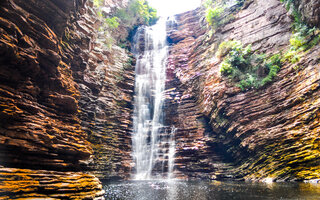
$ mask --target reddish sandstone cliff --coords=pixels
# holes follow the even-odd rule
[[[70,1],[42,1],[2,0],[0,4],[0,188],[0,199],[17,198],[86,199],[103,199],[103,191],[99,179],[128,178],[131,170],[131,120],[134,79],[133,68],[134,60],[128,51],[113,45],[106,45],[102,42],[105,36],[98,32],[100,23],[91,1],[74,0]],[[229,178],[261,180],[267,177],[283,180],[319,179],[319,76],[320,49],[318,44],[304,54],[297,64],[285,63],[272,83],[261,88],[242,91],[219,73],[220,60],[214,56],[221,41],[236,39],[246,45],[251,44],[255,52],[273,53],[288,49],[293,21],[282,3],[276,0],[247,2],[240,10],[234,11],[232,20],[219,28],[214,34],[209,34],[202,9],[198,9],[177,16],[177,24],[172,26],[168,32],[171,45],[168,63],[166,94],[166,124],[178,128],[175,136],[177,149],[175,167],[176,176],[180,178],[199,178],[218,179]],[[308,23],[319,27],[319,11],[317,1],[298,1],[295,5]],[[110,1],[105,2],[107,12],[126,6],[127,1]],[[115,37],[125,38],[128,33],[116,33]]]
[[[130,143],[128,137],[131,125],[130,116],[130,107],[133,84],[132,62],[126,51],[118,47],[106,48],[99,42],[98,29],[100,23],[93,8],[93,3],[80,0],[64,1],[35,1],[5,0],[0,2],[0,89],[1,93],[0,98],[1,105],[0,110],[0,195],[2,199],[13,198],[92,199],[103,199],[103,192],[101,183],[91,172],[101,178],[108,178],[114,175],[114,171],[125,171],[117,177],[125,177],[129,171],[130,154],[127,150]],[[109,0],[106,5],[113,9],[126,4],[119,1],[115,4]],[[78,171],[90,171],[85,173]]]
[[[289,48],[289,40],[291,35],[293,22],[283,4],[276,0],[266,1],[257,1],[248,1],[242,9],[233,15],[233,19],[219,28],[214,34],[201,34],[205,28],[203,21],[198,14],[191,12],[177,16],[177,30],[171,30],[168,35],[173,43],[170,52],[168,67],[168,87],[172,88],[171,97],[168,101],[167,123],[172,122],[179,129],[176,137],[178,144],[178,153],[176,170],[190,178],[199,172],[199,177],[204,174],[212,174],[211,178],[219,177],[222,168],[213,168],[215,164],[221,165],[221,158],[230,158],[223,161],[234,166],[230,169],[223,167],[225,174],[237,178],[260,180],[267,177],[275,179],[288,180],[315,179],[320,178],[319,169],[319,88],[320,50],[318,45],[305,53],[299,63],[293,64],[285,62],[273,83],[261,88],[242,91],[220,73],[220,60],[214,56],[221,41],[238,40],[246,45],[251,44],[253,51],[266,53],[284,51]],[[202,124],[206,122],[212,130],[207,134]],[[312,5],[317,9],[316,3]]]

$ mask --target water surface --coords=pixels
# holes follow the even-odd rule
[[[315,200],[320,199],[320,185],[304,183],[256,183],[234,182],[220,182],[216,181],[210,182],[198,182],[176,181],[130,181],[126,182],[122,182],[105,184],[104,188],[106,192],[105,199],[112,200],[230,200],[234,199],[238,200],[257,200],[255,199],[268,200],[278,199],[287,200]]]

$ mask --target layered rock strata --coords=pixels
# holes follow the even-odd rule
[[[107,48],[99,42],[97,29],[100,23],[93,8],[93,3],[80,0],[64,1],[35,1],[5,0],[0,2],[0,104],[0,191],[2,198],[63,199],[103,199],[103,192],[100,181],[89,173],[94,173],[101,178],[108,178],[116,171],[129,173],[130,152],[128,150],[130,143],[128,137],[131,125],[130,116],[131,97],[133,85],[132,60],[126,51],[118,47],[114,46]],[[122,3],[117,2],[117,7]],[[120,177],[126,177],[125,173]],[[78,171],[89,171],[84,173]]]
[[[307,22],[311,26],[315,26],[320,27],[320,2],[316,0],[294,0],[290,2],[293,4],[291,5],[295,7],[295,8],[301,15],[302,20]],[[290,11],[293,12],[292,8],[290,8]],[[291,6],[289,4],[289,7],[291,7]]]
[[[134,82],[134,68],[132,64],[135,60],[131,57],[127,57],[129,53],[118,47],[113,47],[111,52],[100,52],[98,47],[95,47],[92,58],[98,58],[98,62],[89,62],[89,70],[84,72],[84,78],[80,84],[80,91],[83,95],[79,102],[82,109],[81,117],[82,121],[82,125],[88,133],[94,152],[94,156],[89,165],[91,170],[93,169],[95,174],[100,178],[105,179],[120,179],[128,178],[130,174],[132,161],[131,154],[132,111],[133,110],[132,101]],[[98,63],[98,65],[90,65],[93,63]]]
[[[175,177],[183,179],[193,178],[200,179],[221,179],[232,178],[232,174],[230,170],[232,165],[227,157],[221,155],[223,150],[221,150],[216,142],[215,135],[212,134],[212,130],[208,123],[208,118],[202,113],[197,101],[198,95],[192,88],[199,86],[202,72],[198,72],[185,82],[182,82],[181,76],[187,75],[184,70],[189,69],[190,59],[194,50],[194,45],[206,31],[205,24],[203,17],[203,12],[200,8],[196,10],[181,14],[176,16],[176,24],[171,24],[168,30],[169,36],[169,40],[172,44],[169,54],[167,71],[166,96],[167,101],[165,105],[166,119],[166,124],[173,126],[178,129],[175,134],[176,146],[175,171]]]
[[[97,200],[104,199],[103,194],[102,186],[97,178],[92,175],[79,172],[62,172],[43,170],[17,169],[15,168],[0,168],[0,179],[1,183],[0,190],[0,199],[45,199],[51,200],[66,199],[95,199]]]
[[[34,1],[14,0],[1,0],[0,6],[0,195],[2,199],[30,198],[35,199],[103,199],[103,193],[99,179],[127,178],[131,170],[131,123],[134,60],[127,51],[114,45],[103,44],[105,36],[97,32],[100,23],[93,8],[93,3],[82,0],[63,1],[57,0]],[[292,21],[283,5],[278,0],[250,1],[228,22],[211,34],[207,31],[202,11],[196,10],[177,16],[177,24],[169,30],[169,41],[172,45],[168,61],[168,71],[166,113],[166,125],[177,128],[175,173],[178,178],[207,178],[211,179],[238,178],[261,180],[267,177],[278,180],[316,179],[320,177],[319,150],[319,74],[320,50],[319,45],[304,53],[301,60],[295,64],[285,63],[274,82],[262,88],[242,91],[220,75],[219,68],[221,61],[214,56],[218,46],[223,41],[235,39],[246,45],[251,44],[254,51],[268,54],[288,49]],[[319,25],[318,1],[301,1],[299,9],[304,19],[312,25]],[[111,1],[106,1],[106,13],[126,5],[127,1]]]
[[[170,31],[169,36],[174,43],[170,51],[168,76],[173,78],[171,82],[178,94],[168,105],[177,111],[172,115],[168,114],[168,122],[173,121],[178,129],[182,129],[176,140],[191,135],[191,140],[196,141],[196,131],[201,129],[189,130],[181,137],[185,127],[191,127],[201,121],[194,116],[204,116],[212,130],[208,136],[198,135],[204,140],[208,138],[214,141],[220,152],[220,157],[228,157],[234,167],[231,171],[234,178],[241,178],[253,180],[262,180],[267,177],[276,180],[291,180],[316,179],[320,177],[319,170],[319,115],[318,111],[319,81],[319,44],[304,54],[300,62],[295,64],[285,63],[274,82],[262,88],[242,91],[227,79],[222,77],[219,71],[221,61],[214,56],[221,41],[233,40],[239,40],[246,45],[251,44],[254,51],[267,54],[288,50],[292,22],[283,4],[275,0],[267,1],[259,0],[249,2],[237,13],[233,13],[234,18],[219,28],[212,34],[207,33],[201,36],[197,35],[201,29],[192,22],[198,20],[192,12],[184,14],[190,17],[178,17],[178,26],[176,31]],[[180,157],[178,152],[178,157],[176,169],[190,177],[194,167],[190,167],[183,169],[179,167],[189,163],[196,167],[201,166],[201,162],[196,161],[190,162],[189,156]],[[190,147],[200,155],[203,151],[194,144]],[[205,165],[213,165],[220,162],[207,160]],[[180,31],[178,27],[188,26],[190,31]],[[215,148],[209,147],[206,151],[215,151]],[[207,153],[206,157],[210,159],[213,153]],[[182,22],[186,19],[186,24]]]
[[[92,8],[93,4],[88,3],[88,6],[83,10],[79,20],[69,25],[64,34],[62,44],[64,50],[69,61],[74,79],[78,86],[80,95],[79,102],[79,117],[81,121],[81,127],[87,133],[89,142],[91,142],[94,154],[88,162],[89,170],[102,179],[118,178],[128,178],[130,171],[131,158],[130,154],[131,144],[130,136],[132,124],[131,116],[132,108],[132,101],[134,82],[134,58],[128,51],[117,46],[116,45],[111,35],[105,35],[105,32],[98,31],[99,27],[103,25],[96,15]],[[112,11],[126,4],[118,2],[112,6]],[[105,4],[109,6],[112,2],[106,1]],[[124,32],[125,36],[126,37],[127,32]]]

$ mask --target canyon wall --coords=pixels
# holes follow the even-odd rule
[[[320,2],[316,0],[292,0],[294,8],[301,14],[301,17],[304,22],[305,21],[311,25],[314,26],[320,27]],[[289,12],[293,12],[292,8]]]
[[[65,33],[65,41],[63,48],[67,53],[67,57],[73,58],[70,64],[72,71],[74,80],[78,85],[80,94],[79,103],[79,117],[81,126],[88,136],[88,140],[93,148],[93,156],[87,161],[88,169],[101,179],[111,179],[128,178],[130,172],[131,154],[131,141],[130,136],[132,124],[132,101],[134,82],[134,60],[133,55],[126,50],[116,45],[116,41],[109,39],[112,35],[105,35],[105,32],[99,31],[99,22],[93,10],[85,9],[86,13],[81,14],[81,19],[71,26]],[[112,9],[120,8],[127,4],[120,4],[119,0],[115,5],[113,2],[105,1],[106,6],[112,5]],[[116,36],[126,38],[128,33],[125,29],[122,33]]]
[[[79,0],[63,1],[50,0],[40,1],[5,0],[0,2],[0,89],[1,93],[0,98],[0,199],[30,198],[35,199],[104,199],[102,186],[98,178],[105,179],[119,177],[123,178],[127,177],[130,171],[130,145],[129,135],[131,128],[131,99],[133,88],[133,60],[127,51],[113,44],[106,47],[101,39],[103,35],[99,35],[98,29],[101,23],[98,19],[92,1]],[[107,1],[104,8],[112,10],[126,6],[127,1]]]
[[[35,199],[103,199],[103,191],[99,179],[127,179],[132,170],[131,143],[134,76],[134,58],[129,52],[113,43],[107,43],[108,36],[98,30],[101,25],[92,1],[78,0],[63,1],[59,0],[30,1],[20,0],[1,0],[0,5],[0,191],[0,199],[30,198]],[[282,3],[276,0],[249,0],[239,9],[231,10],[233,18],[215,31],[210,31],[204,18],[204,12],[201,8],[175,16],[177,21],[168,30],[168,40],[171,46],[168,61],[166,92],[166,125],[177,128],[175,173],[178,178],[233,179],[261,180],[268,178],[279,180],[307,180],[320,178],[319,147],[319,109],[320,49],[319,44],[305,52],[298,63],[285,62],[274,81],[262,88],[243,91],[221,75],[219,66],[222,60],[214,57],[221,41],[238,40],[245,45],[251,44],[253,51],[267,54],[288,50],[293,20]],[[300,1],[295,5],[309,24],[319,27],[319,7],[316,1]],[[119,8],[127,6],[128,1],[107,0],[102,10],[108,14]],[[120,26],[115,38],[122,40],[128,36],[128,28]]]
[[[319,147],[319,91],[320,47],[317,45],[305,52],[299,62],[293,64],[286,61],[272,83],[258,89],[252,89],[243,91],[228,79],[222,76],[220,72],[220,64],[222,60],[215,56],[219,45],[222,41],[235,40],[241,41],[245,46],[251,44],[252,51],[267,54],[289,50],[289,40],[292,34],[292,28],[293,20],[282,3],[276,0],[264,1],[256,1],[246,1],[245,5],[232,11],[232,19],[214,31],[206,30],[206,23],[200,11],[184,13],[176,17],[177,21],[176,28],[168,30],[169,40],[172,44],[168,61],[167,119],[167,123],[175,126],[178,130],[176,135],[177,147],[176,173],[178,177],[187,177],[191,178],[209,175],[208,178],[229,178],[252,180],[263,180],[268,177],[274,180],[307,180],[320,178]],[[313,9],[318,9],[317,3],[313,2]]]
[[[204,18],[204,12],[201,8],[192,11],[177,15],[174,23],[168,26],[168,40],[171,44],[167,65],[166,99],[165,108],[166,124],[173,126],[177,129],[175,136],[176,144],[175,171],[175,177],[183,179],[193,178],[200,179],[216,179],[233,178],[230,171],[232,164],[227,156],[221,155],[221,149],[215,141],[215,137],[212,133],[212,129],[209,124],[209,118],[201,112],[201,108],[197,101],[199,93],[192,89],[198,87],[200,71],[195,74],[188,74],[185,70],[191,68],[190,59],[194,52],[194,44],[208,31],[206,27],[206,22]],[[187,78],[188,81],[182,81],[182,76],[193,76]],[[203,60],[198,60],[199,64]]]

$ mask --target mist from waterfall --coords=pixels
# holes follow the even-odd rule
[[[170,136],[168,141],[169,145],[168,158],[168,180],[170,180],[174,178],[173,170],[174,168],[174,164],[175,152],[176,152],[175,148],[176,148],[174,136],[175,136],[177,129],[178,128],[172,127],[171,130]]]
[[[166,32],[166,26],[167,20],[161,17],[156,24],[150,27],[143,26],[138,29],[133,41],[134,45],[133,51],[136,57],[135,80],[134,114],[133,117],[133,135],[132,140],[133,150],[132,154],[135,165],[135,171],[132,178],[136,180],[146,180],[163,178],[163,172],[171,169],[172,172],[174,155],[174,137],[170,134],[165,134],[166,128],[163,123],[164,114],[163,110],[164,102],[164,96],[166,76],[166,62],[168,55],[168,48]],[[159,172],[157,176],[152,173],[155,171]],[[154,169],[156,166],[157,170]]]

